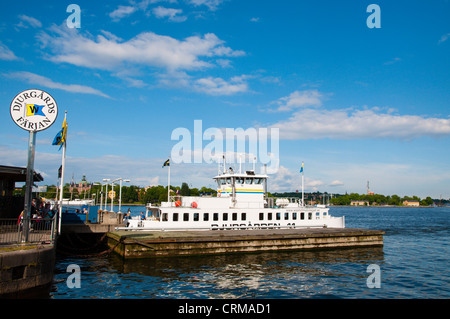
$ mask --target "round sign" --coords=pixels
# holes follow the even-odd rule
[[[51,95],[44,91],[37,89],[30,89],[22,92],[15,96],[10,107],[10,113],[13,120],[20,128],[29,131],[35,131],[35,132],[44,130],[51,126],[56,120],[58,113],[58,108],[56,102]]]

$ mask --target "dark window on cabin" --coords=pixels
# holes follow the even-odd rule
[[[264,213],[259,213],[259,220],[264,220]]]
[[[246,213],[241,213],[241,220],[244,221],[246,220]]]
[[[267,219],[270,220],[272,220],[272,213],[268,213]]]
[[[168,215],[169,214],[166,213],[162,214],[162,221],[168,221]]]
[[[281,213],[276,213],[276,220],[280,220],[281,218]]]
[[[178,221],[178,213],[173,213],[173,221]]]
[[[311,220],[312,218],[312,213],[310,213],[312,212],[308,213],[308,219]]]
[[[227,221],[228,219],[228,213],[223,213],[223,221]]]
[[[194,213],[193,218],[194,221],[199,221],[199,213]]]
[[[300,219],[302,220],[306,219],[305,218],[304,212],[301,212],[300,215]]]
[[[203,221],[209,221],[209,213],[204,213],[203,216]]]
[[[213,219],[214,221],[218,221],[219,219],[219,214],[217,213],[213,213]]]
[[[184,213],[183,216],[183,221],[189,221],[189,213]]]
[[[289,219],[289,213],[287,212],[285,212],[285,216],[284,219],[287,220]]]
[[[237,220],[237,213],[232,213],[232,220],[235,221]]]
[[[297,220],[297,214],[295,211],[292,216],[294,216],[292,218],[294,219],[292,220]]]

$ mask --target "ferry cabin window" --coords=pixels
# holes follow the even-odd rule
[[[311,220],[312,218],[312,213],[310,213],[312,212],[308,213],[308,219]]]
[[[213,213],[213,219],[214,221],[218,221],[219,219],[219,214],[217,213]]]
[[[163,213],[162,216],[162,221],[168,221],[168,214],[167,213]]]
[[[254,180],[254,184],[261,184],[262,182],[262,178],[255,178]]]
[[[300,219],[303,220],[305,219],[305,214],[306,213],[302,212],[300,214]]]
[[[289,214],[290,213],[286,212],[285,212],[284,216],[285,214],[284,219],[287,220],[289,219]]]
[[[199,221],[199,213],[194,213],[193,216],[193,220],[195,221]]]
[[[189,221],[189,213],[184,213],[183,216],[183,221]]]
[[[227,221],[228,219],[228,213],[223,213],[223,221]]]
[[[229,176],[226,180],[227,185],[228,184],[231,184],[231,179]]]
[[[204,213],[203,216],[203,221],[209,221],[209,213]]]
[[[246,213],[241,213],[241,220],[244,221],[246,220]]]
[[[259,213],[259,220],[264,220],[264,213]]]
[[[232,220],[235,221],[237,220],[237,213],[232,213]]]
[[[245,180],[245,184],[250,185],[253,183],[253,178],[246,178]]]
[[[280,220],[281,218],[281,213],[276,213],[276,220]]]
[[[316,212],[316,219],[320,219],[320,212]]]
[[[268,213],[267,219],[270,220],[272,220],[272,213]]]
[[[297,220],[297,213],[295,212],[294,211],[292,216],[293,220]]]
[[[178,213],[173,213],[173,221],[178,221]]]

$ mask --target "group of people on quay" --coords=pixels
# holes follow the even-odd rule
[[[50,224],[49,222],[55,215],[57,211],[57,207],[51,208],[51,204],[49,202],[45,202],[40,199],[33,198],[31,206],[31,231],[35,228],[39,228],[40,229],[45,228],[45,224]],[[22,228],[24,215],[26,214],[25,211],[22,211],[19,216],[17,223]]]

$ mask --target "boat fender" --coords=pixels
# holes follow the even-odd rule
[[[176,208],[177,207],[180,207],[181,205],[181,201],[179,200],[178,199],[175,203]]]
[[[197,208],[197,203],[196,202],[192,202],[191,206],[194,208]]]

